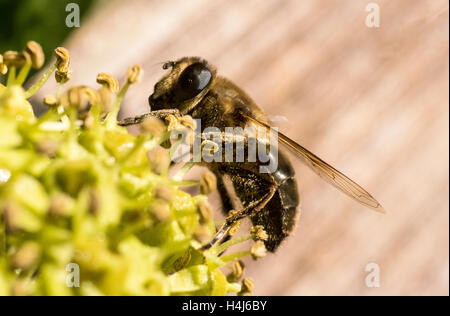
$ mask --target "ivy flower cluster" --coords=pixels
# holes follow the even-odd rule
[[[40,44],[30,41],[22,52],[8,51],[0,55],[0,74],[5,75],[6,85],[0,85],[0,295],[204,295],[249,294],[254,286],[252,281],[244,276],[245,267],[240,259],[247,256],[259,258],[265,255],[264,240],[267,236],[261,227],[255,227],[246,235],[232,238],[205,251],[201,250],[202,243],[209,240],[216,232],[216,223],[206,195],[215,189],[216,182],[212,173],[206,173],[200,181],[187,181],[182,177],[192,165],[188,163],[179,174],[169,178],[170,156],[160,145],[167,142],[169,135],[168,122],[150,117],[141,124],[141,135],[134,136],[116,123],[122,100],[130,86],[139,82],[142,72],[138,65],[128,68],[123,85],[109,73],[99,73],[97,77],[98,86],[67,86],[72,74],[69,51],[61,47],[54,49],[54,60],[38,80],[26,90],[22,87],[31,69],[40,69],[44,64],[44,55]],[[46,96],[42,102],[49,109],[41,117],[36,117],[28,100],[53,76],[60,86],[54,95]],[[226,249],[248,240],[253,240],[248,250],[234,253]],[[192,197],[180,188],[195,185],[201,187],[201,194]],[[75,265],[79,268],[79,285],[73,286],[75,275],[67,268]],[[178,118],[184,128],[192,128],[187,118]]]

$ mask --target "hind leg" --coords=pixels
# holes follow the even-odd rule
[[[208,250],[227,236],[228,231],[233,224],[234,223],[239,220],[250,215],[254,215],[255,214],[264,208],[274,195],[276,191],[276,187],[272,186],[267,194],[261,199],[257,201],[253,202],[233,215],[228,217],[225,222],[219,229],[211,241],[207,245],[202,246],[201,250]]]
[[[227,215],[229,211],[233,209],[232,198],[231,198],[229,193],[226,188],[223,177],[220,173],[216,172],[215,173],[217,181],[217,189],[221,199],[222,206],[222,210],[223,214]]]

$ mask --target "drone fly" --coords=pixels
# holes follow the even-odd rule
[[[171,114],[188,115],[201,121],[202,130],[208,127],[217,127],[226,139],[226,127],[239,127],[244,128],[250,124],[267,130],[271,129],[269,120],[265,114],[246,93],[230,80],[216,75],[216,69],[205,60],[197,57],[184,57],[178,60],[165,63],[163,68],[171,70],[154,86],[154,91],[148,100],[152,112],[136,117],[127,118],[119,123],[124,126],[142,122],[146,116],[155,116],[163,118]],[[294,169],[285,153],[281,149],[277,151],[277,169],[270,173],[260,173],[260,167],[264,162],[258,161],[250,162],[246,160],[242,162],[214,162],[203,163],[217,176],[217,188],[222,199],[223,211],[227,214],[231,209],[238,210],[228,217],[211,242],[202,247],[207,250],[224,237],[233,223],[245,217],[249,217],[254,225],[262,225],[269,236],[264,245],[268,250],[274,252],[280,244],[290,233],[294,227],[298,218],[299,197]],[[366,190],[299,144],[279,132],[277,141],[289,149],[320,177],[356,201],[376,211],[384,212],[382,207]]]

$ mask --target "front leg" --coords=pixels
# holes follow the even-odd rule
[[[138,124],[142,123],[147,117],[155,117],[163,120],[170,115],[180,116],[180,113],[178,109],[166,109],[162,110],[152,111],[151,112],[140,115],[133,117],[129,117],[122,120],[118,121],[118,125],[122,126],[126,126]]]

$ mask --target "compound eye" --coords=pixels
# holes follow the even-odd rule
[[[195,63],[185,68],[180,76],[174,89],[174,97],[176,102],[182,102],[193,98],[203,91],[207,87],[211,81],[212,77],[211,71],[202,63]]]

